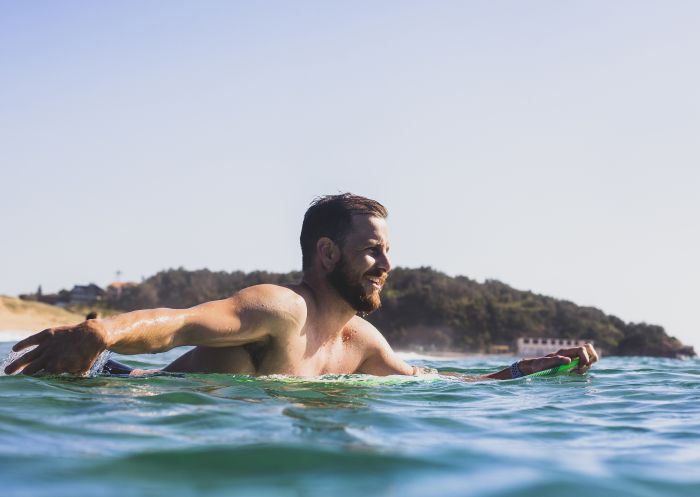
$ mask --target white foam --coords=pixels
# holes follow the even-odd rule
[[[31,346],[24,349],[18,352],[10,351],[8,355],[1,361],[0,366],[0,376],[5,376],[4,370],[8,365],[32,350],[37,347],[36,346]]]

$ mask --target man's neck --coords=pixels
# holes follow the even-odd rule
[[[313,273],[304,273],[301,284],[309,291],[313,300],[313,313],[314,327],[320,339],[329,339],[339,335],[345,326],[357,313],[350,305],[327,280],[324,276]]]

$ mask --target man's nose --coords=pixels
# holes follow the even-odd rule
[[[377,258],[377,264],[380,268],[384,269],[384,271],[388,273],[391,270],[392,266],[391,261],[387,253],[383,252],[381,256]]]

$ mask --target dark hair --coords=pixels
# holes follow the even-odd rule
[[[369,215],[384,218],[388,217],[388,211],[383,205],[374,200],[349,193],[343,193],[336,195],[328,195],[315,198],[305,213],[300,238],[302,254],[302,269],[305,270],[311,267],[317,240],[322,237],[328,237],[340,246],[351,227],[353,215]]]

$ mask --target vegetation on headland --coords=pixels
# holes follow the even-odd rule
[[[608,355],[639,355],[672,357],[696,355],[693,348],[666,334],[664,327],[643,323],[627,323],[596,308],[578,306],[571,302],[515,289],[499,281],[491,280],[480,283],[463,276],[451,277],[427,267],[415,269],[399,268],[393,270],[382,293],[383,307],[366,318],[380,329],[393,346],[400,349],[455,350],[473,352],[486,352],[494,345],[511,345],[520,336],[591,339]],[[241,288],[260,283],[290,284],[300,280],[301,273],[235,272],[190,271],[182,269],[170,269],[159,273],[136,285],[125,288],[118,297],[112,296],[105,303],[108,307],[125,311],[153,307],[187,307],[210,300],[225,298]]]

